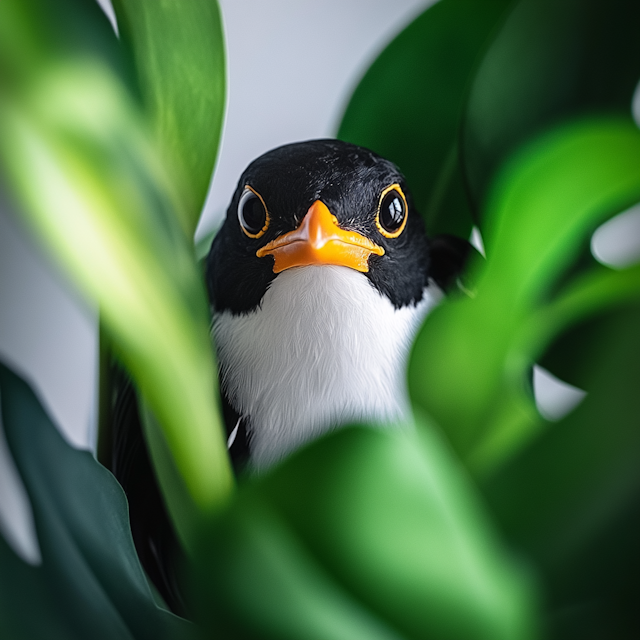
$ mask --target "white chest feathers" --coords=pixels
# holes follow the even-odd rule
[[[296,447],[335,425],[360,421],[381,423],[406,418],[409,408],[405,379],[408,351],[420,322],[442,296],[435,284],[427,289],[419,305],[397,309],[375,289],[364,275],[349,268],[337,266],[309,266],[290,269],[279,274],[272,283],[258,309],[238,317],[228,312],[219,313],[214,320],[213,331],[221,367],[222,384],[232,405],[249,420],[251,461],[254,468],[265,468]]]

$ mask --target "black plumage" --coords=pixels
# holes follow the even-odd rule
[[[241,177],[227,213],[225,222],[214,240],[207,262],[207,282],[214,311],[230,310],[235,313],[250,311],[259,304],[268,286],[275,277],[272,258],[256,258],[256,249],[274,238],[297,227],[315,200],[323,200],[342,228],[357,231],[385,248],[385,256],[371,256],[367,276],[375,287],[387,296],[397,308],[420,300],[430,274],[431,264],[429,246],[422,220],[415,210],[405,179],[395,165],[365,148],[335,140],[313,140],[288,145],[272,150],[251,163]],[[388,239],[376,228],[375,219],[381,192],[386,186],[398,183],[406,196],[410,213],[405,231],[397,238]],[[256,239],[247,238],[238,224],[235,213],[246,184],[252,186],[264,199],[272,219],[264,235]],[[460,263],[451,265],[443,275],[445,279],[462,267]],[[459,243],[450,236],[452,248]],[[463,261],[465,256],[460,254],[458,262]],[[441,272],[436,265],[434,273]]]

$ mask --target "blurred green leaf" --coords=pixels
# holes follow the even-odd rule
[[[640,298],[640,265],[620,271],[615,271],[601,266],[577,277],[548,304],[532,315],[529,321],[523,326],[519,340],[520,344],[515,348],[530,354],[537,359],[542,357],[542,365],[557,373],[561,379],[581,388],[584,386],[583,375],[589,368],[582,366],[584,356],[576,357],[581,350],[579,344],[573,340],[568,344],[563,340],[564,349],[549,349],[549,343],[562,331],[576,322],[609,308],[627,304],[635,299]],[[552,360],[544,355],[545,348],[553,354]],[[579,339],[581,334],[573,329],[572,334]]]
[[[131,71],[111,26],[107,18],[96,2],[72,1],[68,0],[54,4],[45,0],[29,0],[21,3],[14,0],[8,0],[0,5],[0,92],[29,82],[33,76],[50,63],[52,55],[66,59],[79,56],[99,59],[129,83],[133,81]]]
[[[603,219],[640,198],[640,132],[628,119],[600,118],[571,123],[558,128],[527,146],[511,159],[498,178],[487,207],[485,232],[486,262],[477,259],[472,276],[476,287],[475,298],[447,303],[430,315],[418,338],[410,364],[410,390],[414,402],[437,420],[465,460],[477,471],[488,472],[527,440],[540,424],[526,381],[533,354],[522,350],[521,331],[547,299],[552,285],[572,262],[584,242]]]
[[[413,21],[382,53],[367,72],[351,98],[338,132],[339,138],[371,149],[397,164],[407,179],[419,210],[424,215],[429,233],[451,232],[468,238],[473,222],[466,195],[459,151],[460,129],[469,86],[480,58],[511,4],[511,0],[441,0]]]
[[[410,430],[346,429],[334,433],[289,458],[270,474],[245,484],[227,513],[205,532],[198,567],[211,631],[238,637],[284,638],[415,638],[511,640],[536,637],[535,600],[531,586],[497,540],[470,485],[431,425],[424,425],[420,435]]]
[[[160,640],[192,637],[192,625],[156,606],[136,554],[128,523],[128,510],[124,494],[115,480],[88,452],[75,450],[65,442],[26,383],[0,364],[0,399],[5,436],[31,502],[43,562],[37,566],[28,565],[18,558],[0,535],[0,636],[8,639],[87,640],[137,639]]]
[[[216,401],[217,378],[209,334],[209,317],[206,298],[190,241],[180,228],[174,210],[173,184],[147,134],[143,119],[122,80],[102,59],[81,54],[74,56],[53,47],[46,62],[40,61],[21,76],[20,83],[0,82],[0,159],[27,218],[83,289],[100,307],[101,317],[115,348],[158,420],[191,501],[190,509],[206,513],[226,500],[233,482]],[[22,0],[8,0],[2,4],[3,16],[15,26],[36,6]],[[2,66],[19,73],[13,57],[2,58]],[[184,541],[189,538],[185,523],[174,522]],[[168,503],[173,516],[186,507]],[[84,28],[91,30],[94,22],[88,21]]]
[[[368,610],[331,577],[275,513],[259,498],[246,497],[242,501],[243,507],[226,516],[221,531],[206,536],[199,566],[204,571],[197,586],[204,626],[212,630],[213,637],[240,637],[284,640],[289,639],[330,640],[401,640],[402,636],[374,612]],[[225,549],[223,554],[215,552],[219,544]]]
[[[640,27],[640,3],[626,0],[519,0],[509,14],[476,71],[469,96],[463,132],[463,152],[468,183],[475,200],[482,203],[502,162],[528,140],[565,119],[605,113],[629,118],[633,93],[640,77],[640,42],[636,36]]]
[[[542,433],[522,452],[510,460],[487,484],[486,491],[498,520],[511,541],[533,559],[543,572],[547,585],[557,638],[635,638],[640,631],[635,604],[640,593],[637,578],[640,567],[638,503],[640,496],[640,394],[637,389],[640,379],[640,306],[636,302],[608,312],[602,312],[562,334],[556,340],[569,343],[562,351],[570,364],[580,371],[582,384],[588,395],[575,411]],[[640,296],[640,289],[636,289],[636,301]]]
[[[224,44],[220,12],[216,0],[114,0],[120,37],[134,59],[146,115],[150,119],[155,138],[164,154],[164,160],[179,191],[181,205],[177,210],[181,225],[188,237],[192,238],[203,207],[219,144],[225,105],[225,67]]]

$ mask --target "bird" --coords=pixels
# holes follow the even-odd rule
[[[405,376],[411,344],[424,318],[459,278],[471,247],[465,240],[449,235],[428,237],[404,176],[392,162],[365,148],[332,138],[292,143],[271,150],[250,163],[239,179],[224,221],[213,240],[204,269],[212,316],[212,337],[218,357],[221,403],[231,460],[238,477],[264,473],[299,448],[344,424],[397,425],[408,422],[411,414]],[[179,578],[180,548],[157,485],[140,425],[135,388],[124,371],[116,371],[111,469],[128,496],[133,539],[143,566],[171,610],[184,616],[186,609]]]
[[[236,469],[265,470],[307,442],[340,425],[357,422],[379,425],[407,423],[411,414],[405,379],[408,355],[418,327],[462,269],[469,243],[449,235],[429,240],[403,174],[393,163],[365,148],[331,138],[287,144],[268,152],[252,162],[241,176],[223,224],[213,241],[207,260],[207,279],[213,319],[212,333],[219,360],[222,397],[232,459]]]

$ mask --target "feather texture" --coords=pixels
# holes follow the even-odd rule
[[[303,443],[336,425],[360,421],[387,423],[409,417],[409,406],[405,378],[406,362],[411,343],[421,321],[442,295],[437,285],[428,286],[419,303],[397,308],[373,286],[368,278],[355,270],[338,266],[308,266],[288,270],[278,275],[270,285],[259,307],[246,314],[220,313],[214,318],[213,331],[219,357],[223,390],[229,401],[240,415],[247,416],[252,468],[266,468]]]

